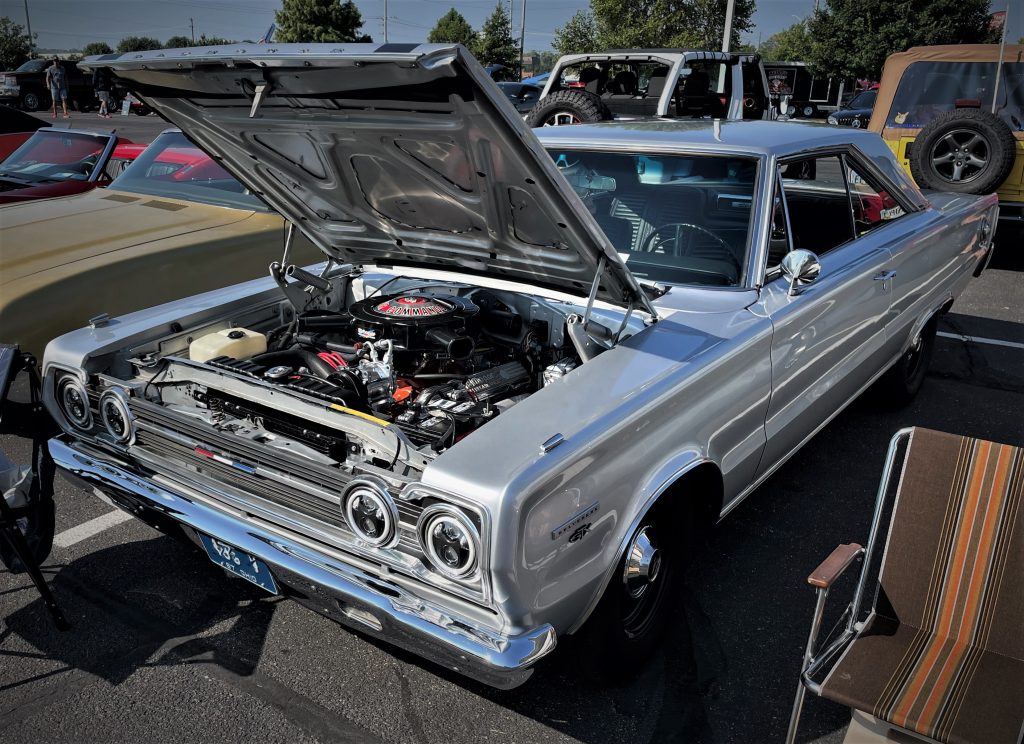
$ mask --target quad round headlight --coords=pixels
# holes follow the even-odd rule
[[[92,416],[89,405],[88,391],[79,379],[70,375],[61,377],[57,384],[56,397],[60,410],[72,425],[82,430],[89,430],[92,425]]]
[[[372,547],[382,547],[392,542],[397,535],[398,519],[397,508],[391,496],[383,485],[368,479],[357,479],[348,486],[342,499],[342,505],[346,519],[351,530],[364,542]]]
[[[464,579],[476,570],[480,551],[480,540],[478,530],[465,515],[450,507],[437,505],[424,511],[420,519],[420,541],[427,558],[433,567],[445,576],[452,579]]]
[[[127,443],[131,441],[134,435],[134,423],[125,394],[121,390],[112,389],[105,392],[100,398],[99,407],[100,417],[109,435],[118,443]]]

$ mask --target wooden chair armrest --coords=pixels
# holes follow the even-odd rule
[[[829,588],[850,564],[864,552],[863,547],[858,543],[840,544],[807,578],[809,584],[815,587],[825,589]]]

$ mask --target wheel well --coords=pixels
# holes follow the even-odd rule
[[[691,510],[697,525],[713,525],[718,519],[723,507],[724,497],[724,487],[722,475],[717,465],[711,462],[704,462],[685,473],[667,487],[651,508],[652,511],[671,510],[675,517],[685,510]]]

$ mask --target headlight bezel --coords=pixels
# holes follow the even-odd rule
[[[459,507],[438,501],[424,509],[417,522],[417,536],[422,551],[430,567],[446,579],[460,583],[474,581],[480,578],[484,546],[481,533],[471,518]],[[445,522],[460,529],[467,536],[470,558],[462,569],[452,569],[438,553],[430,537],[430,532]]]
[[[353,480],[346,487],[341,498],[341,509],[349,530],[367,548],[393,548],[399,541],[401,532],[399,514],[396,502],[384,483],[371,478],[361,477]],[[362,496],[377,504],[385,518],[386,529],[383,530],[381,536],[375,538],[368,535],[359,527],[354,504],[355,500]]]
[[[124,391],[118,388],[109,388],[100,395],[98,405],[98,416],[107,435],[116,443],[123,446],[128,446],[134,442],[135,434],[135,418],[131,411],[128,397]],[[121,434],[117,434],[107,417],[107,404],[114,407],[122,416],[124,420],[124,430]]]
[[[54,401],[64,420],[76,430],[85,433],[91,431],[94,423],[88,389],[78,376],[68,373],[62,373],[55,379],[54,388]],[[84,413],[81,417],[76,418],[68,408],[72,405],[65,399],[69,391],[78,393]]]

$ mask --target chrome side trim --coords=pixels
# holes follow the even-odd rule
[[[215,537],[266,562],[289,597],[338,622],[405,649],[456,672],[503,690],[523,684],[532,672],[531,665],[554,649],[557,641],[555,630],[548,623],[515,635],[503,635],[419,597],[395,583],[335,559],[309,545],[211,507],[117,465],[97,460],[80,448],[56,438],[49,441],[49,450],[60,470],[84,487],[98,491],[119,507],[154,524],[175,525]]]

